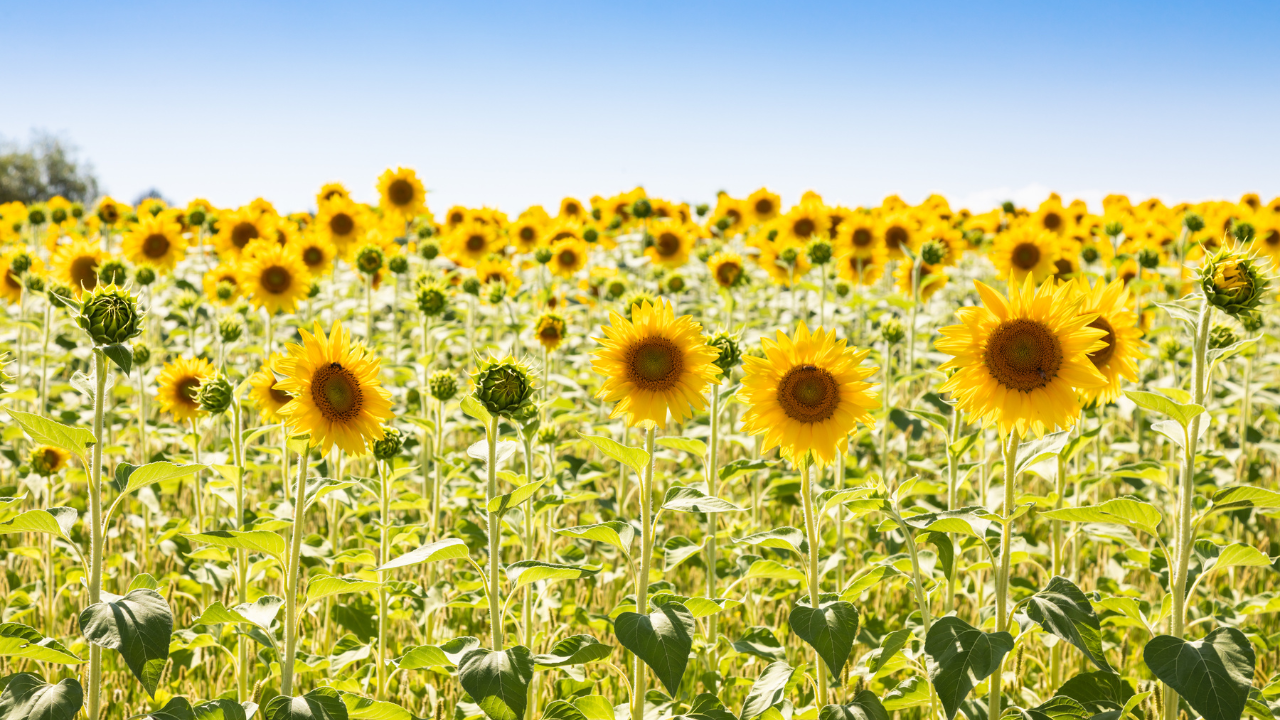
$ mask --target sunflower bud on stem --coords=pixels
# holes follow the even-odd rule
[[[99,286],[82,296],[79,314],[75,317],[77,324],[87,332],[95,345],[101,347],[121,344],[129,341],[141,334],[144,314],[138,307],[136,299],[128,291],[113,284]]]

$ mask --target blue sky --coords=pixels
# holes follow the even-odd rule
[[[915,203],[934,190],[970,207],[988,207],[1009,196],[1030,203],[1051,190],[1096,201],[1108,191],[1178,200],[1280,194],[1280,62],[1273,33],[1280,24],[1280,4],[1272,2],[786,2],[124,3],[0,1],[7,25],[25,30],[6,37],[6,79],[0,111],[0,137],[23,141],[35,127],[63,134],[92,160],[107,191],[126,201],[152,186],[177,202],[201,195],[220,205],[236,205],[264,195],[282,210],[307,209],[322,182],[343,181],[359,199],[373,200],[376,176],[388,166],[413,166],[424,180],[437,213],[455,203],[498,206],[509,212],[569,195],[611,194],[642,184],[656,197],[710,202],[719,188],[741,195],[765,184],[791,202],[811,188],[831,202],[864,205],[894,192]]]

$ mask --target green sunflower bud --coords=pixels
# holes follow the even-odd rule
[[[425,260],[429,261],[435,259],[440,253],[440,245],[434,241],[424,241],[419,248],[419,255]]]
[[[778,260],[782,263],[789,266],[794,265],[798,257],[798,251],[793,247],[786,247],[778,255]]]
[[[321,291],[321,286],[316,280],[312,280],[309,286],[308,291],[308,298],[313,299],[319,296]]]
[[[196,400],[202,409],[213,415],[219,415],[225,412],[229,408],[233,398],[234,389],[229,380],[221,373],[201,383],[196,394]]]
[[[500,360],[491,358],[482,362],[473,376],[475,396],[491,415],[503,416],[519,420],[527,419],[537,412],[532,401],[535,388],[533,373],[527,365],[509,356]]]
[[[52,221],[56,224],[60,224],[66,221],[68,214],[66,208],[56,208],[50,212]]]
[[[441,370],[432,373],[428,379],[428,388],[431,396],[436,400],[443,403],[449,401],[456,395],[458,388],[457,380],[452,372]]]
[[[704,217],[710,210],[710,206],[706,203],[695,205],[695,212],[698,217]]]
[[[93,290],[82,295],[79,313],[76,318],[77,324],[87,332],[96,346],[107,346],[125,343],[141,334],[143,314],[139,309],[135,298],[128,291],[113,284],[99,285]]]
[[[149,347],[146,343],[140,341],[134,343],[132,348],[133,354],[133,363],[138,366],[144,366],[151,360],[151,351]]]
[[[229,302],[235,295],[236,289],[235,285],[230,282],[224,280],[219,282],[215,289],[215,294],[218,300],[222,302]]]
[[[422,240],[424,240],[433,237],[434,233],[434,227],[428,224],[423,224],[418,227],[416,231],[417,237]],[[437,250],[438,252],[438,245]]]
[[[535,249],[534,256],[536,262],[543,265],[549,263],[553,256],[552,250],[548,247],[539,247]]]
[[[1099,254],[1095,247],[1090,246],[1084,248],[1081,252],[1081,257],[1084,262],[1092,264],[1098,260]]]
[[[597,229],[593,227],[587,227],[583,233],[583,239],[588,243],[597,243],[599,239],[599,233]]]
[[[481,284],[478,278],[472,276],[464,279],[461,286],[465,293],[478,297],[481,289]]]
[[[47,218],[46,214],[43,208],[39,207],[33,207],[28,212],[28,221],[30,224],[38,226],[43,224]]]
[[[110,285],[122,285],[126,282],[128,273],[127,267],[123,261],[115,258],[104,261],[98,268],[98,276],[100,282]]]
[[[946,259],[948,252],[947,247],[941,243],[932,240],[923,244],[920,253],[920,259],[927,265],[936,265],[941,263]]]
[[[806,249],[806,253],[809,260],[812,264],[820,266],[829,263],[833,256],[833,249],[831,244],[827,240],[819,238],[814,240],[809,243]]]
[[[882,339],[891,345],[899,344],[906,336],[906,329],[897,317],[890,317],[882,322],[880,328]]]
[[[486,299],[491,304],[498,304],[506,297],[508,289],[507,284],[501,280],[494,280],[485,284],[486,293],[487,295]]]
[[[1104,226],[1104,231],[1109,237],[1114,238],[1122,234],[1124,230],[1123,224],[1117,220],[1109,223]]]
[[[50,303],[56,308],[70,309],[73,304],[72,300],[73,292],[70,287],[60,284],[53,284],[47,290],[47,296]]]
[[[649,200],[644,197],[633,202],[631,209],[631,214],[638,219],[645,219],[651,216],[653,212],[652,205]]]
[[[1137,255],[1137,261],[1140,266],[1145,269],[1154,269],[1159,266],[1160,256],[1158,252],[1151,248],[1142,248]]]
[[[193,227],[198,227],[204,224],[207,216],[203,209],[197,208],[187,214],[187,224]]]
[[[394,427],[383,427],[384,435],[382,439],[378,440],[373,443],[373,454],[376,459],[380,461],[387,462],[398,456],[402,448],[404,439],[402,433]]]
[[[683,276],[677,274],[673,274],[667,278],[665,284],[667,291],[671,293],[680,293],[684,291],[687,286]]]
[[[15,254],[10,261],[10,271],[16,275],[21,275],[25,273],[30,269],[32,262],[32,258],[27,252],[23,251]]]
[[[779,231],[775,228],[768,231],[767,236],[768,241],[772,242],[776,240]]]
[[[1210,349],[1219,349],[1228,347],[1234,344],[1239,340],[1233,328],[1224,324],[1215,324],[1210,331],[1208,341],[1208,345]]]
[[[741,346],[736,338],[728,332],[721,331],[716,333],[709,339],[707,344],[711,347],[719,350],[719,355],[713,362],[720,369],[722,374],[727,376],[732,370],[742,362]]]
[[[623,296],[628,290],[628,285],[625,279],[621,277],[616,277],[610,279],[605,285],[605,292],[609,299],[615,300]]]
[[[137,284],[144,287],[151,285],[156,280],[156,274],[153,268],[146,266],[142,266],[135,271],[134,278]]]
[[[632,293],[623,300],[624,311],[629,319],[631,318],[633,309],[643,303],[647,302],[653,305],[657,305],[657,299],[649,292],[643,290],[639,290]]]
[[[84,207],[81,203],[77,202],[72,204],[70,211],[70,216],[78,220],[82,218],[84,214]]]
[[[444,286],[434,282],[420,286],[416,294],[416,300],[418,308],[425,317],[438,317],[447,310],[449,298]]]
[[[37,275],[32,274],[25,277],[24,281],[26,288],[32,292],[39,293],[44,291],[46,286],[44,278]]]
[[[559,427],[553,423],[548,423],[539,428],[536,438],[536,443],[542,445],[554,445],[559,439]]]
[[[223,343],[232,343],[240,339],[243,334],[245,327],[245,323],[243,317],[237,314],[230,314],[223,317],[219,322],[219,333]]]
[[[1184,215],[1183,224],[1189,233],[1194,234],[1199,232],[1205,228],[1205,220],[1200,214],[1193,212],[1189,212]]]
[[[1231,232],[1237,243],[1244,245],[1251,243],[1256,235],[1256,230],[1254,224],[1247,222],[1233,222]]]
[[[1183,348],[1182,342],[1175,338],[1166,338],[1159,343],[1160,356],[1163,361],[1168,362],[1176,363]]]
[[[184,312],[188,312],[199,306],[201,301],[200,295],[191,290],[185,290],[177,297],[177,307]],[[229,283],[220,283],[220,285],[225,284],[229,285]]]
[[[852,286],[848,281],[842,280],[838,280],[835,284],[833,289],[836,296],[840,298],[848,297],[852,291]]]
[[[722,217],[717,219],[715,223],[715,227],[722,233],[728,229],[732,223],[728,217]]]
[[[402,275],[408,271],[409,267],[408,259],[402,255],[397,255],[392,257],[388,263],[388,269],[393,273],[397,275]]]
[[[378,272],[383,268],[385,260],[384,254],[381,248],[375,245],[370,244],[364,246],[357,251],[356,258],[356,267],[365,274],[372,275]]]
[[[1206,261],[1201,270],[1200,278],[1203,291],[1211,303],[1228,314],[1237,317],[1254,311],[1260,304],[1269,284],[1267,277],[1260,271],[1254,258],[1238,250],[1224,249]]]

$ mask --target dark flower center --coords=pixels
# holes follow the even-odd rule
[[[1102,317],[1100,316],[1087,325],[1090,327],[1104,330],[1106,334],[1101,339],[1106,343],[1105,347],[1096,351],[1089,353],[1088,356],[1096,368],[1102,369],[1106,367],[1114,353],[1116,337],[1113,327]]]
[[[231,239],[234,246],[239,249],[243,249],[250,241],[260,236],[258,229],[253,223],[247,222],[242,222],[233,227],[231,234]]]
[[[768,198],[762,198],[754,203],[754,209],[757,215],[767,215],[773,212],[774,204],[772,200]]]
[[[83,289],[88,290],[93,290],[99,281],[97,273],[98,263],[94,257],[86,255],[75,258],[70,265],[70,273],[73,283]]]
[[[273,294],[280,294],[286,292],[291,287],[292,281],[292,274],[286,269],[280,266],[271,266],[263,271],[261,277],[261,283],[264,289]]]
[[[794,367],[783,377],[778,386],[777,399],[786,414],[794,420],[804,423],[819,423],[832,417],[840,399],[838,384],[830,372],[811,364],[805,364]]]
[[[415,192],[412,183],[405,179],[396,179],[389,184],[388,189],[388,198],[395,206],[405,206],[410,204],[414,200]]]
[[[984,356],[984,363],[994,379],[1009,389],[1027,392],[1046,386],[1056,378],[1063,361],[1061,346],[1051,330],[1041,322],[1028,319],[1015,319],[1002,322],[990,336]]]
[[[796,236],[803,238],[807,238],[812,235],[816,228],[816,224],[810,218],[802,218],[793,224],[793,231]]]
[[[873,236],[870,230],[863,228],[858,228],[852,232],[852,240],[854,245],[858,247],[864,247],[870,245],[873,240]]]
[[[320,367],[316,372],[311,385],[312,399],[322,416],[329,421],[350,421],[357,418],[363,406],[363,393],[356,377],[347,369],[337,362]]]
[[[1041,251],[1034,243],[1020,243],[1012,250],[1011,259],[1014,265],[1023,270],[1028,271],[1036,267],[1040,260],[1041,256]]]
[[[670,257],[677,254],[681,245],[679,238],[674,233],[668,232],[662,232],[658,237],[655,243],[655,246],[659,254],[664,257]]]
[[[719,284],[726,287],[731,286],[736,283],[741,274],[741,269],[735,262],[723,262],[716,268],[716,278]]]
[[[1051,231],[1056,231],[1063,225],[1062,217],[1055,212],[1050,212],[1045,214],[1042,225],[1045,229]]]
[[[885,240],[887,247],[891,250],[895,250],[908,240],[908,233],[906,229],[900,226],[895,225],[887,229],[885,233]]]
[[[683,355],[673,342],[664,337],[652,337],[642,341],[630,348],[627,359],[628,380],[644,389],[661,391],[673,387],[678,381],[683,370]]]
[[[166,236],[162,234],[157,233],[149,235],[143,242],[142,247],[143,254],[150,258],[155,259],[164,257],[167,253],[170,247],[170,242]]]

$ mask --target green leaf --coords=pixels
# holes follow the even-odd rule
[[[741,511],[743,508],[720,498],[709,495],[693,487],[670,487],[664,497],[662,508],[675,511],[694,513],[717,513]]]
[[[786,566],[774,560],[755,560],[744,575],[743,579],[763,579],[793,581],[804,581],[805,577],[802,571],[795,568]]]
[[[744,475],[757,471],[767,469],[772,463],[762,460],[752,460],[744,458],[743,459],[735,460],[726,464],[720,468],[719,477],[721,483],[727,483],[740,476]]]
[[[201,703],[193,708],[193,715],[195,720],[246,720],[246,708],[230,698],[221,698]]]
[[[1096,714],[1121,709],[1126,702],[1134,696],[1134,691],[1130,684],[1118,675],[1111,672],[1100,672],[1096,671],[1076,675],[1064,683],[1054,695],[1071,697]]]
[[[850,602],[857,599],[862,593],[892,577],[900,576],[904,574],[888,562],[872,566],[860,574],[852,578],[840,594],[840,599]]]
[[[649,461],[649,454],[641,448],[635,448],[623,445],[606,436],[591,435],[579,433],[580,437],[590,443],[609,457],[633,469],[638,475],[642,475]]]
[[[849,705],[827,705],[821,709],[818,716],[819,720],[889,720],[889,712],[876,695],[871,690],[861,690]]]
[[[1090,601],[1078,587],[1066,578],[1054,576],[1045,588],[1028,599],[1027,615],[1045,630],[1074,645],[1093,663],[1102,671],[1115,672],[1106,659],[1102,648],[1100,623]]]
[[[269,630],[284,602],[282,598],[266,595],[251,603],[240,604],[229,610],[219,601],[209,606],[193,623],[206,625],[228,623],[256,625],[264,630]]]
[[[468,394],[460,403],[460,409],[467,415],[481,422],[486,428],[492,423],[492,416],[479,400],[473,395]]]
[[[408,670],[437,667],[454,667],[458,665],[462,657],[480,646],[480,640],[474,637],[466,636],[451,640],[438,646],[419,646],[411,648],[397,660],[397,664],[400,668]]]
[[[1244,508],[1265,508],[1269,509],[1280,508],[1280,492],[1252,486],[1232,486],[1218,491],[1213,495],[1212,502],[1215,510],[1222,510]]]
[[[121,371],[127,375],[131,372],[133,357],[133,351],[131,345],[119,344],[114,344],[102,348],[104,355],[111,360]]]
[[[953,457],[959,458],[971,450],[979,442],[981,434],[978,430],[956,441],[948,446],[948,453]]]
[[[1002,717],[1022,718],[1024,720],[1087,720],[1091,714],[1078,702],[1072,698],[1065,696],[1056,696],[1033,708],[1024,710],[1015,706],[1007,708]]]
[[[1233,543],[1222,548],[1218,556],[1209,570],[1220,570],[1235,567],[1263,567],[1270,566],[1272,562],[1270,557],[1253,547],[1242,543]]]
[[[588,566],[549,563],[533,560],[524,560],[505,566],[505,573],[512,586],[512,592],[531,583],[546,580],[579,579],[592,576],[598,573],[601,568]]]
[[[1020,474],[1033,465],[1043,460],[1058,456],[1071,438],[1072,431],[1060,431],[1042,436],[1033,441],[1020,443],[1017,450],[1017,458],[1015,462],[1015,472]]]
[[[179,696],[171,698],[161,709],[153,712],[145,716],[151,720],[195,720],[194,710],[187,699]]]
[[[784,661],[776,661],[767,666],[756,679],[746,697],[738,716],[740,720],[754,720],[783,700],[786,687],[794,672],[794,668]]]
[[[1168,635],[1156,636],[1143,648],[1143,660],[1155,676],[1178,692],[1189,705],[1206,720],[1239,720],[1245,708],[1255,671],[1255,653],[1246,636],[1236,628],[1218,628],[1200,640],[1190,642]]]
[[[83,689],[78,680],[71,678],[64,679],[55,685],[47,683],[37,675],[25,672],[11,675],[0,697],[0,718],[7,720],[72,720],[82,708],[84,701]]]
[[[886,634],[882,640],[876,656],[868,662],[868,669],[872,675],[877,673],[904,648],[911,638],[911,630],[904,628]]]
[[[356,487],[360,487],[359,483],[353,480],[338,480],[326,477],[319,477],[308,483],[306,488],[304,510],[309,510],[314,504],[327,495],[331,493]]]
[[[259,530],[246,531],[226,530],[214,530],[208,532],[184,535],[187,539],[217,546],[243,550],[270,555],[279,560],[283,560],[287,549],[284,539],[276,533]]]
[[[500,652],[481,648],[473,650],[462,657],[458,669],[459,682],[491,720],[521,720],[524,716],[527,704],[527,691],[531,681],[534,667],[529,649],[523,646],[517,646]]]
[[[330,687],[319,687],[303,695],[294,697],[278,695],[269,700],[263,709],[263,720],[348,720],[347,708],[338,691]]]
[[[82,463],[87,466],[85,452],[96,443],[95,435],[87,429],[60,424],[39,415],[6,408],[9,414],[36,443],[50,445],[65,450],[80,459]]]
[[[553,700],[543,708],[542,720],[587,720],[587,718],[576,706],[565,700]]]
[[[663,544],[663,572],[669,572],[685,561],[699,554],[703,548],[702,544],[693,541],[686,537],[678,535],[668,538]]]
[[[6,656],[31,659],[43,662],[59,664],[80,664],[86,661],[72,653],[54,639],[45,637],[34,629],[24,624],[10,622],[0,624],[0,656]]]
[[[579,634],[562,639],[553,646],[548,653],[534,656],[532,661],[541,668],[560,667],[584,664],[607,658],[613,651],[612,647],[601,643],[592,636],[587,634]]]
[[[79,623],[82,633],[88,641],[101,647],[118,651],[131,671],[140,681],[149,695],[154,698],[158,682],[168,658],[169,641],[173,628],[173,616],[163,596],[153,590],[138,589],[117,600],[92,604],[79,614]]]
[[[771,628],[763,626],[753,626],[747,630],[746,635],[738,640],[733,642],[732,646],[736,652],[755,656],[770,662],[778,661],[785,659],[785,650],[781,645]]]
[[[386,570],[414,565],[421,563],[452,559],[466,558],[469,554],[468,548],[463,540],[455,538],[445,538],[422,546],[384,564],[378,570]]]
[[[374,699],[347,692],[340,692],[341,699],[346,707],[349,720],[415,720],[415,716],[398,704]]]
[[[490,512],[496,513],[500,517],[505,514],[508,509],[519,506],[531,497],[549,481],[541,480],[524,485],[509,493],[492,498],[487,504],[486,509]]]
[[[921,678],[917,676],[912,676],[900,683],[892,690],[885,694],[883,705],[888,712],[897,712],[901,710],[928,705],[931,701],[931,696],[928,684]]]
[[[178,464],[162,461],[147,464],[139,467],[122,462],[116,466],[113,482],[115,489],[123,495],[156,483],[187,477],[203,470],[208,470],[209,466],[201,464]]]
[[[707,446],[705,442],[693,438],[675,437],[664,437],[656,439],[656,444],[665,447],[686,452],[691,454],[699,458],[705,457],[707,453]]]
[[[1179,403],[1163,395],[1148,392],[1134,391],[1125,391],[1126,396],[1136,404],[1146,410],[1166,416],[1174,420],[1185,429],[1193,418],[1206,411],[1202,405]]]
[[[648,616],[632,612],[623,612],[615,620],[614,631],[620,643],[642,660],[651,668],[671,696],[675,697],[687,665],[692,643],[692,637],[696,630],[695,621],[691,613],[683,604],[669,603],[656,608]]]
[[[0,535],[27,532],[50,534],[69,540],[68,534],[78,518],[78,513],[75,509],[67,507],[57,507],[46,510],[31,510],[23,512],[13,519],[4,523],[0,523]]]
[[[374,592],[382,588],[382,583],[354,578],[349,578],[334,576],[321,576],[310,581],[307,586],[306,601],[308,603],[333,596],[358,592]]]
[[[1100,523],[1110,523],[1122,525],[1152,535],[1156,535],[1156,529],[1162,521],[1162,514],[1151,504],[1128,496],[1111,499],[1099,505],[1060,509],[1041,512],[1040,517],[1071,522]]]
[[[629,555],[629,551],[635,536],[635,531],[634,527],[625,522],[615,520],[601,523],[554,530],[556,534],[571,537],[606,543],[619,549],[625,554]]]
[[[997,671],[1004,656],[1014,648],[1013,637],[1008,632],[985,633],[952,616],[941,618],[934,622],[926,637],[924,651],[931,661],[928,668],[930,679],[944,708],[947,720],[953,719],[961,704],[977,684]]]
[[[807,551],[808,545],[803,531],[793,527],[789,526],[753,534],[733,541],[736,543],[803,553]]]
[[[830,669],[832,677],[838,680],[842,675],[842,670],[851,652],[859,625],[859,614],[851,602],[838,600],[820,603],[818,610],[806,605],[795,605],[791,610],[788,621],[793,631],[816,651]]]

